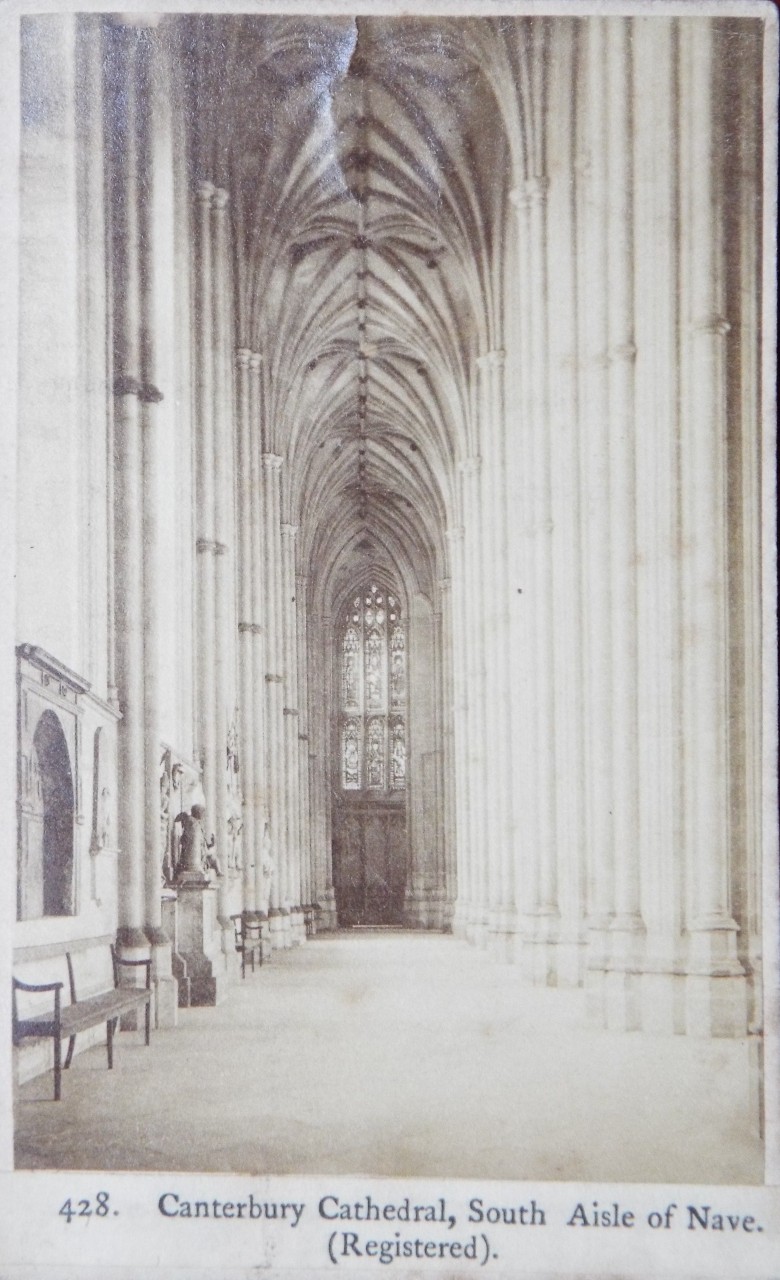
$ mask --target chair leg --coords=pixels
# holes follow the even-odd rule
[[[54,1100],[58,1102],[61,1098],[61,1042],[59,1036],[55,1035],[54,1040]]]
[[[151,997],[149,997],[146,1002],[145,1009],[145,1041],[146,1047],[150,1045],[151,1012]]]
[[[68,1069],[71,1064],[75,1046],[75,1036],[70,1036],[69,1041],[68,1048],[63,1068]]]
[[[107,1022],[107,1047],[108,1069],[113,1069],[113,1043],[115,1020],[111,1017]]]

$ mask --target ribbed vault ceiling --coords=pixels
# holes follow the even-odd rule
[[[473,451],[473,358],[500,341],[502,251],[510,212],[508,193],[522,146],[500,113],[522,79],[517,24],[378,18],[246,17],[198,19],[206,33],[197,84],[199,103],[211,103],[211,115],[202,121],[200,168],[231,190],[236,249],[239,344],[263,354],[262,448],[286,456],[285,513],[298,526],[302,563],[329,575],[342,557],[362,548],[362,556],[412,566],[424,590],[445,565],[443,532],[452,520],[456,461]]]

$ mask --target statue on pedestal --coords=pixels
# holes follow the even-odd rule
[[[223,873],[215,851],[215,838],[213,834],[207,839],[204,826],[205,810],[204,805],[194,804],[189,814],[183,812],[176,816],[175,822],[181,826],[178,863],[176,869],[176,880],[180,883],[209,883],[209,871],[213,870],[220,879]]]

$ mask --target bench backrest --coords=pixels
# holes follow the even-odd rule
[[[82,999],[112,990],[115,986],[114,971],[111,948],[104,945],[74,952],[70,955],[76,999]]]
[[[26,962],[14,975],[30,985],[58,982],[63,984],[60,994],[61,1007],[65,1008],[75,1000],[112,990],[115,986],[111,947],[101,944],[68,952],[66,947],[62,952]],[[21,1020],[52,1012],[54,1005],[54,992],[29,992],[16,988],[14,992],[15,1016]]]

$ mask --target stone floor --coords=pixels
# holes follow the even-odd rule
[[[747,1044],[609,1033],[585,1029],[582,993],[522,988],[516,971],[450,937],[420,933],[364,932],[323,936],[292,952],[276,954],[272,963],[235,985],[219,1008],[182,1010],[178,1029],[154,1033],[148,1050],[137,1033],[120,1034],[113,1073],[106,1071],[104,1048],[80,1053],[64,1079],[62,1103],[51,1103],[51,1075],[23,1084],[16,1105],[16,1163],[19,1168],[194,1170],[260,1173],[349,1173],[489,1178],[748,1183],[762,1181],[762,1153],[748,1114]]]

